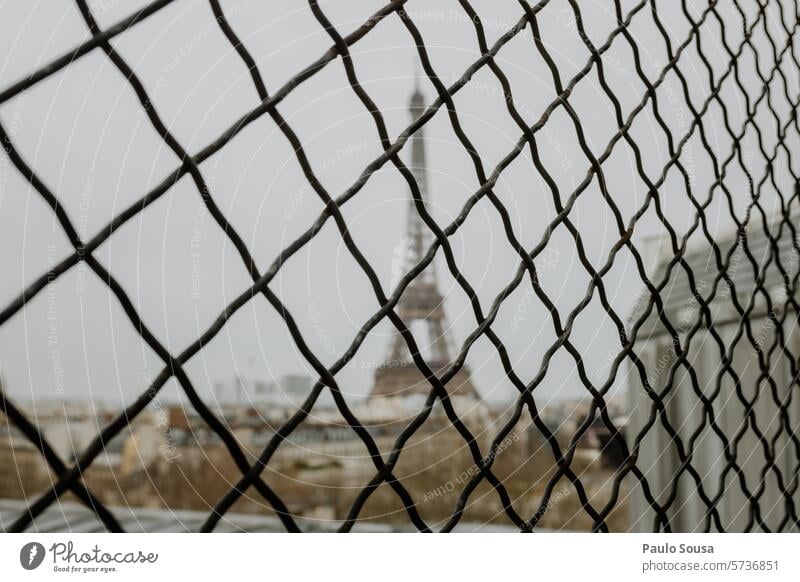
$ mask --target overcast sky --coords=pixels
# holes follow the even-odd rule
[[[177,160],[151,126],[128,83],[99,49],[0,106],[0,119],[22,155],[58,197],[85,240],[177,167]],[[0,329],[0,363],[8,392],[20,398],[100,399],[116,405],[132,401],[163,366],[138,336],[113,296],[89,269],[76,267],[47,287]],[[151,331],[176,355],[191,343],[251,281],[236,252],[206,211],[192,182],[186,177],[119,230],[94,253],[125,287]],[[260,101],[245,66],[220,31],[207,1],[178,0],[112,41],[145,84],[156,110],[186,150],[197,153]],[[215,200],[246,242],[262,271],[317,218],[323,206],[303,175],[290,145],[266,114],[201,166]],[[326,365],[335,362],[379,303],[331,221],[284,266],[271,286],[293,314],[308,344]],[[333,196],[343,192],[382,151],[372,119],[348,84],[339,58],[297,88],[278,107],[302,141],[319,179]],[[235,375],[269,378],[291,373],[312,373],[274,309],[260,296],[238,312],[222,332],[186,366],[201,394]],[[51,211],[4,156],[0,161],[0,307],[6,307],[30,282],[73,251]],[[304,2],[230,0],[222,2],[231,25],[252,53],[271,93],[325,52],[332,42]],[[90,37],[74,3],[66,0],[0,1],[0,91]],[[356,71],[364,87],[385,116],[392,139],[410,123],[407,105],[416,77],[430,105],[436,90],[422,74],[412,37],[396,15],[390,15],[352,48]],[[342,210],[356,243],[375,269],[387,294],[397,282],[398,249],[402,244],[408,195],[402,176],[387,163]],[[497,211],[484,198],[450,241],[461,271],[475,289],[485,310],[517,269],[520,260],[506,240]],[[477,174],[442,110],[425,126],[429,169],[429,208],[440,225],[447,226],[479,185]],[[522,135],[506,111],[500,84],[485,67],[454,97],[459,119],[490,173]],[[456,0],[409,0],[407,10],[421,31],[437,74],[449,87],[480,54],[472,24]],[[493,327],[507,346],[521,379],[531,381],[555,336],[550,315],[525,281],[505,302]],[[529,249],[539,243],[555,213],[552,197],[526,149],[502,174],[495,191],[511,213],[517,238]],[[515,103],[527,122],[534,123],[555,97],[553,80],[527,29],[502,49],[496,59],[511,82]],[[564,318],[586,293],[589,278],[579,262],[571,235],[561,226],[536,262],[542,285]],[[565,200],[589,169],[568,116],[559,108],[537,135],[541,156]],[[596,295],[576,322],[572,338],[595,385],[602,385],[619,343]],[[553,0],[538,14],[543,39],[566,84],[590,56],[577,35],[569,2]],[[596,181],[579,197],[570,217],[581,233],[589,259],[599,269],[620,234]],[[579,115],[592,151],[599,155],[617,130],[613,108],[593,72],[579,83],[568,100]],[[604,167],[608,187],[626,222],[644,201],[647,189],[637,173],[632,149],[620,141]],[[337,379],[352,399],[369,392],[375,367],[386,356],[391,330],[387,321],[376,328]],[[627,115],[646,95],[627,42],[620,35],[604,57],[607,79]],[[475,343],[467,360],[481,395],[495,402],[515,394],[489,341]],[[466,296],[449,273],[440,250],[435,261],[453,339],[460,345],[476,324]],[[649,177],[655,182],[668,160],[667,142],[648,105],[631,128]],[[643,287],[630,253],[622,250],[605,282],[611,303],[624,321]],[[668,59],[663,39],[647,7],[634,17],[629,31],[639,45],[643,69],[653,82]],[[671,73],[658,89],[659,109],[678,143],[693,122],[678,77]],[[537,393],[543,400],[586,394],[570,356],[561,349]],[[694,220],[680,173],[673,167],[659,193],[663,210],[680,236]],[[519,20],[522,10],[515,0],[475,0],[491,44]],[[714,170],[695,130],[681,157],[699,200],[706,201]],[[383,5],[380,0],[326,1],[319,6],[345,35]],[[580,1],[589,36],[599,46],[615,27],[614,4],[607,0]],[[708,74],[692,42],[679,63],[697,110],[709,93]],[[720,42],[720,23],[711,15],[701,32],[701,46],[718,80],[729,58]],[[706,138],[721,160],[732,152],[720,107],[714,102],[705,118]],[[676,48],[687,36],[691,27],[675,2],[655,2]],[[119,21],[145,2],[95,0],[94,13],[103,28]],[[730,76],[720,90],[732,129],[741,131],[745,103]],[[639,249],[667,233],[650,206],[632,237]],[[751,196],[741,167],[733,163],[725,180],[740,214]],[[718,2],[729,46],[735,51],[742,41],[742,25],[730,2]],[[731,214],[718,188],[707,213],[713,232],[728,232]],[[753,101],[760,91],[751,50],[744,50],[739,75]],[[752,126],[743,143],[756,183],[765,169]],[[777,139],[774,121],[762,104],[758,116],[765,148],[772,153]],[[760,70],[768,76],[773,55],[759,25],[752,40],[761,50]],[[781,49],[786,37],[775,12],[780,3],[770,3],[767,26]],[[773,107],[785,120],[788,107],[778,76],[770,93]],[[774,212],[776,192],[768,186],[761,195],[764,207]],[[757,2],[744,0],[748,24],[753,21]],[[699,19],[704,2],[692,2],[693,17]],[[175,399],[179,391],[171,383],[163,398]],[[625,15],[637,3],[622,1]]]

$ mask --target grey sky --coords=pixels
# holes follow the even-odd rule
[[[177,159],[157,136],[124,78],[98,49],[0,107],[0,118],[21,153],[57,195],[85,239],[94,235],[117,213],[140,197],[177,166]],[[116,404],[132,400],[163,365],[143,343],[112,296],[89,269],[76,267],[54,282],[0,329],[0,362],[9,392],[19,397],[99,398]],[[127,289],[150,329],[177,355],[251,282],[236,252],[207,213],[191,181],[185,176],[170,192],[125,225],[95,253]],[[186,150],[197,152],[259,102],[243,63],[217,27],[207,1],[180,0],[112,41],[143,81],[157,110]],[[303,175],[287,141],[267,115],[262,117],[201,166],[214,198],[247,243],[262,270],[313,222],[324,207]],[[307,342],[326,365],[334,362],[379,304],[331,222],[284,266],[272,285],[297,320]],[[381,151],[373,121],[348,84],[339,58],[291,93],[278,108],[300,137],[317,175],[332,195],[340,194]],[[4,308],[30,282],[72,251],[51,211],[3,156],[0,161],[0,302]],[[187,368],[201,393],[208,395],[212,383],[240,373],[267,377],[310,370],[277,315],[261,296],[243,308]],[[268,89],[273,92],[332,45],[304,2],[223,1],[230,22],[257,60]],[[0,90],[89,38],[73,1],[0,1]],[[392,14],[351,49],[361,83],[384,114],[392,139],[409,124],[407,101],[420,68],[411,36]],[[354,238],[378,274],[388,295],[397,278],[397,249],[402,241],[408,192],[399,173],[388,164],[342,209]],[[520,263],[506,239],[496,210],[484,198],[451,241],[460,269],[476,290],[485,311]],[[448,225],[480,184],[443,110],[426,126],[431,210],[439,225]],[[422,33],[438,76],[449,86],[480,56],[473,26],[455,0],[432,2],[408,1],[407,10]],[[454,97],[459,117],[490,173],[522,135],[505,110],[500,85],[486,67]],[[525,282],[505,303],[493,328],[506,343],[520,377],[529,382],[539,369],[543,353],[555,339],[549,314]],[[516,234],[528,249],[538,243],[555,212],[550,192],[534,168],[527,148],[502,175],[495,191],[511,213]],[[531,125],[554,98],[553,81],[527,29],[500,51],[497,61],[511,80],[516,106]],[[589,278],[578,260],[570,234],[561,226],[537,262],[543,286],[564,318],[585,294]],[[565,200],[589,169],[568,116],[559,108],[537,136],[542,158]],[[575,32],[572,12],[567,1],[551,1],[538,15],[543,38],[566,84],[590,56]],[[613,326],[596,297],[577,320],[572,337],[595,384],[606,381],[608,359],[618,346]],[[619,236],[596,179],[578,200],[570,216],[580,232],[590,260],[599,269]],[[599,155],[617,129],[611,104],[593,72],[576,86],[569,101],[580,117],[592,150]],[[645,200],[646,188],[637,173],[632,149],[621,142],[604,166],[608,187],[626,222]],[[606,77],[627,114],[646,94],[625,39],[619,36],[604,57]],[[338,379],[347,394],[365,395],[389,342],[389,323],[379,325]],[[490,342],[482,338],[467,358],[479,390],[490,400],[508,399],[515,393]],[[642,286],[629,251],[622,250],[605,280],[610,301],[624,320]],[[648,105],[631,129],[653,182],[668,160],[667,143]],[[648,7],[634,17],[630,30],[640,47],[644,70],[653,82],[669,57]],[[460,344],[476,325],[469,304],[438,253],[436,265],[454,338]],[[693,121],[674,72],[658,88],[659,109],[678,143]],[[571,357],[561,350],[538,391],[544,399],[584,394]],[[664,212],[681,236],[693,219],[680,174],[673,169],[659,192]],[[518,2],[475,0],[492,44],[522,16]],[[692,176],[694,194],[704,202],[715,174],[696,132],[680,158]],[[328,0],[319,5],[344,35],[383,5],[381,1],[344,2]],[[580,2],[589,36],[600,46],[615,26],[612,2]],[[709,93],[708,75],[692,42],[680,63],[696,108]],[[728,66],[716,19],[709,15],[700,43],[717,79]],[[706,137],[721,160],[732,152],[719,105],[713,103],[705,120]],[[689,25],[677,5],[661,0],[655,3],[676,47],[689,35]],[[735,132],[743,126],[744,98],[729,77],[720,92]],[[97,1],[92,6],[101,26],[109,26],[135,10],[134,2]],[[744,173],[733,163],[725,180],[740,214],[750,198]],[[742,41],[741,23],[730,2],[719,2],[729,46],[736,50]],[[707,214],[713,232],[725,232],[732,225],[719,188]],[[634,232],[636,245],[666,233],[651,207]],[[742,143],[757,184],[765,169],[752,127]],[[739,73],[752,101],[758,96],[752,51],[745,50]],[[767,152],[775,147],[774,122],[762,104],[758,116]],[[762,47],[761,71],[769,75],[772,54],[759,25],[752,41]],[[779,42],[785,39],[773,3],[766,26]],[[770,95],[777,112],[788,108],[777,77]],[[762,195],[763,206],[772,213],[777,197],[769,184]],[[430,104],[436,94],[431,82],[419,80]],[[744,2],[749,23],[754,17],[757,2]],[[164,398],[175,398],[178,391],[171,385]],[[625,15],[637,3],[624,1]]]

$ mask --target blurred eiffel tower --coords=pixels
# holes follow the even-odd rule
[[[435,267],[433,262],[406,287],[396,307],[397,312],[408,328],[413,331],[421,352],[430,352],[423,356],[429,366],[439,378],[451,362],[451,342],[449,337],[443,297],[438,288]],[[392,340],[388,356],[376,371],[371,397],[405,396],[409,394],[428,394],[432,386],[416,366],[402,336],[397,332]],[[414,204],[413,197],[409,196],[406,231],[406,248],[403,273],[407,272],[423,259],[433,241],[433,234],[422,220]],[[423,200],[427,200],[428,183],[423,126],[410,137],[412,158],[410,168],[422,194]],[[478,398],[468,367],[464,365],[446,386],[449,394]],[[409,110],[413,122],[425,111],[424,96],[417,85],[410,99]],[[427,331],[427,345],[421,342],[417,332],[423,325]]]

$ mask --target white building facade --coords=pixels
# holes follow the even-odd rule
[[[649,492],[636,477],[629,477],[631,531],[652,531],[665,528],[657,523],[654,502],[666,511],[672,531],[798,531],[800,450],[800,387],[796,378],[800,369],[800,336],[796,306],[800,299],[796,286],[798,257],[796,233],[786,224],[767,235],[759,224],[742,235],[716,241],[725,272],[733,283],[733,293],[720,273],[714,249],[710,246],[689,253],[666,274],[671,257],[664,259],[650,276],[655,286],[668,279],[660,294],[664,309],[654,305],[647,316],[651,294],[646,290],[632,314],[630,324],[634,330],[638,321],[643,321],[635,339],[634,352],[645,369],[644,375],[629,357],[627,372],[631,412],[626,432],[629,447],[649,487]],[[654,398],[647,385],[661,396]],[[703,300],[694,295],[692,285]]]

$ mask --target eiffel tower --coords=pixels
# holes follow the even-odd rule
[[[434,263],[432,262],[406,288],[396,307],[397,312],[408,328],[413,331],[421,352],[430,352],[424,356],[429,367],[439,376],[446,370],[451,361],[451,342],[449,337],[443,297],[438,288]],[[431,385],[414,363],[405,341],[398,332],[393,338],[387,358],[376,370],[374,384],[370,397],[405,396],[409,394],[429,394]],[[406,222],[406,248],[403,273],[407,272],[422,260],[433,242],[433,234],[423,222],[414,204],[413,196],[409,196]],[[425,201],[428,188],[424,135],[424,126],[410,137],[411,147],[411,170]],[[449,394],[479,399],[466,364],[446,385]],[[409,110],[413,122],[425,111],[424,96],[417,85],[410,99]],[[423,325],[427,331],[427,342],[421,342],[416,330]]]

